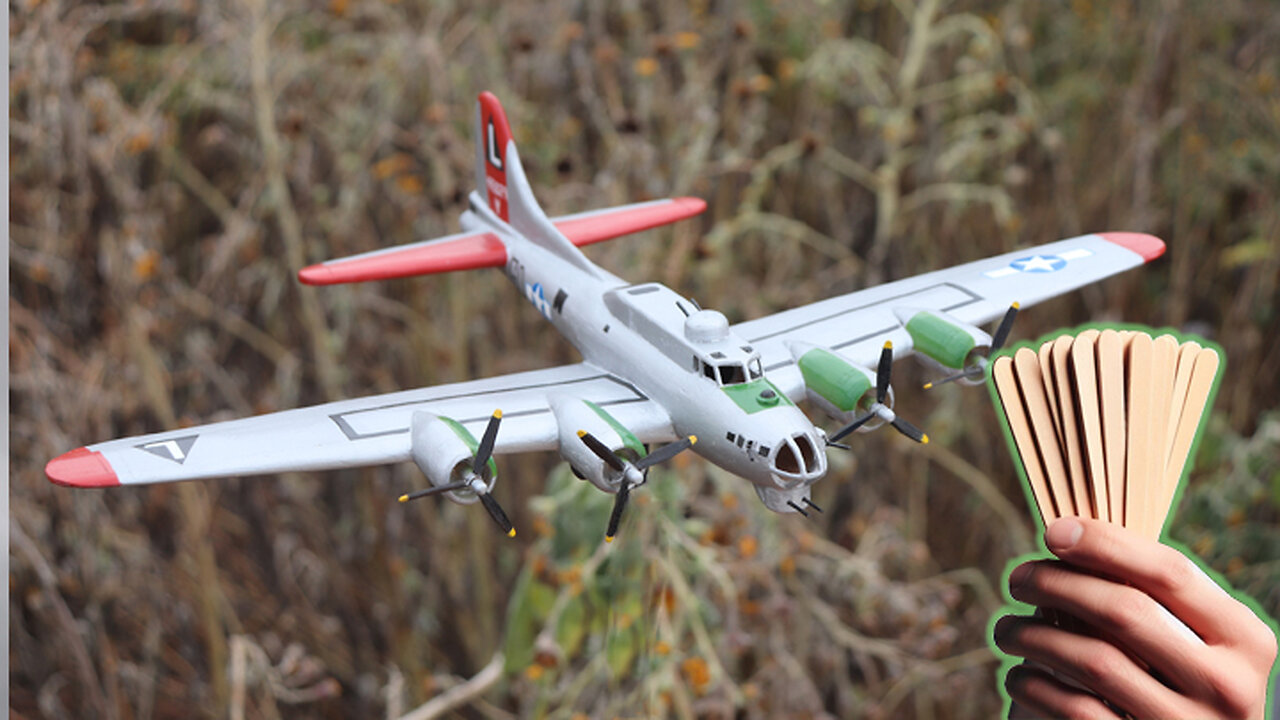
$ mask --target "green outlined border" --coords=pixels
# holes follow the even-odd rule
[[[1169,536],[1170,521],[1186,489],[1186,480],[1191,471],[1227,366],[1226,356],[1221,346],[1198,336],[1167,327],[1157,329],[1140,324],[1095,322],[1047,333],[1034,341],[1022,341],[1003,349],[991,357],[992,362],[999,357],[1012,355],[1019,349],[1025,347],[1036,350],[1045,343],[1063,335],[1078,335],[1087,330],[1131,330],[1150,334],[1154,337],[1167,334],[1175,337],[1180,342],[1194,341],[1205,347],[1214,349],[1219,354],[1220,363],[1205,405],[1210,411],[1203,414],[1189,450],[1188,460],[1179,479],[1170,507],[1169,517],[1160,531],[1160,542],[1177,550],[1190,559],[1212,580],[1258,616],[1280,640],[1280,625],[1264,611],[1256,600],[1230,586],[1222,575],[1210,567],[1187,547]],[[988,621],[986,631],[987,644],[1001,663],[996,675],[996,685],[1002,700],[1001,717],[1008,717],[1011,707],[1011,699],[1003,681],[1009,669],[1021,663],[1021,658],[1008,655],[997,647],[994,640],[994,626],[1000,617],[1011,614],[1026,615],[1034,611],[1034,606],[1014,600],[1009,594],[1009,576],[1013,569],[1028,561],[1055,557],[1047,548],[1044,541],[1045,526],[1035,522],[1035,543],[1038,549],[1009,560],[1001,574],[1000,593],[1005,603]],[[991,374],[985,382],[1014,464],[1028,509],[1034,513],[1035,501],[1025,470]],[[1277,674],[1280,663],[1273,662],[1268,682],[1265,717],[1272,717],[1276,702]]]

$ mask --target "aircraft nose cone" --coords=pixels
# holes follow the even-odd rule
[[[774,474],[782,486],[789,488],[806,481],[812,482],[826,473],[826,461],[824,448],[812,432],[798,432],[784,438],[777,443],[772,462]]]

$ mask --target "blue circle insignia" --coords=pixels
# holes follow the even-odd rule
[[[1037,273],[1048,273],[1057,271],[1065,267],[1067,261],[1055,255],[1035,255],[1015,260],[1010,263],[1011,267],[1020,272]]]

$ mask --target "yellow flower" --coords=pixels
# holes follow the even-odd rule
[[[635,60],[633,67],[635,73],[642,77],[648,77],[654,75],[657,71],[659,67],[657,60],[651,57],[642,57]]]
[[[700,44],[701,39],[698,33],[690,31],[685,31],[676,34],[674,41],[677,48],[684,50],[695,48]]]
[[[693,657],[685,660],[681,663],[681,671],[686,681],[694,692],[699,695],[703,694],[710,682],[710,671],[706,661],[698,657]]]

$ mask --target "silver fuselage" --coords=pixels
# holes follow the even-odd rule
[[[727,361],[747,365],[754,356],[758,370],[758,354],[729,330],[708,348],[686,338],[685,317],[699,311],[695,305],[664,286],[653,282],[634,286],[597,267],[590,273],[537,244],[519,239],[507,242],[508,258],[504,272],[531,304],[582,354],[586,363],[629,383],[667,410],[677,437],[698,436],[693,449],[711,462],[762,487],[787,494],[798,493],[826,474],[825,439],[805,415],[760,373],[741,382],[724,384],[698,364],[699,356],[717,355]],[[464,222],[510,238],[511,227],[497,220],[484,206],[474,202]]]

